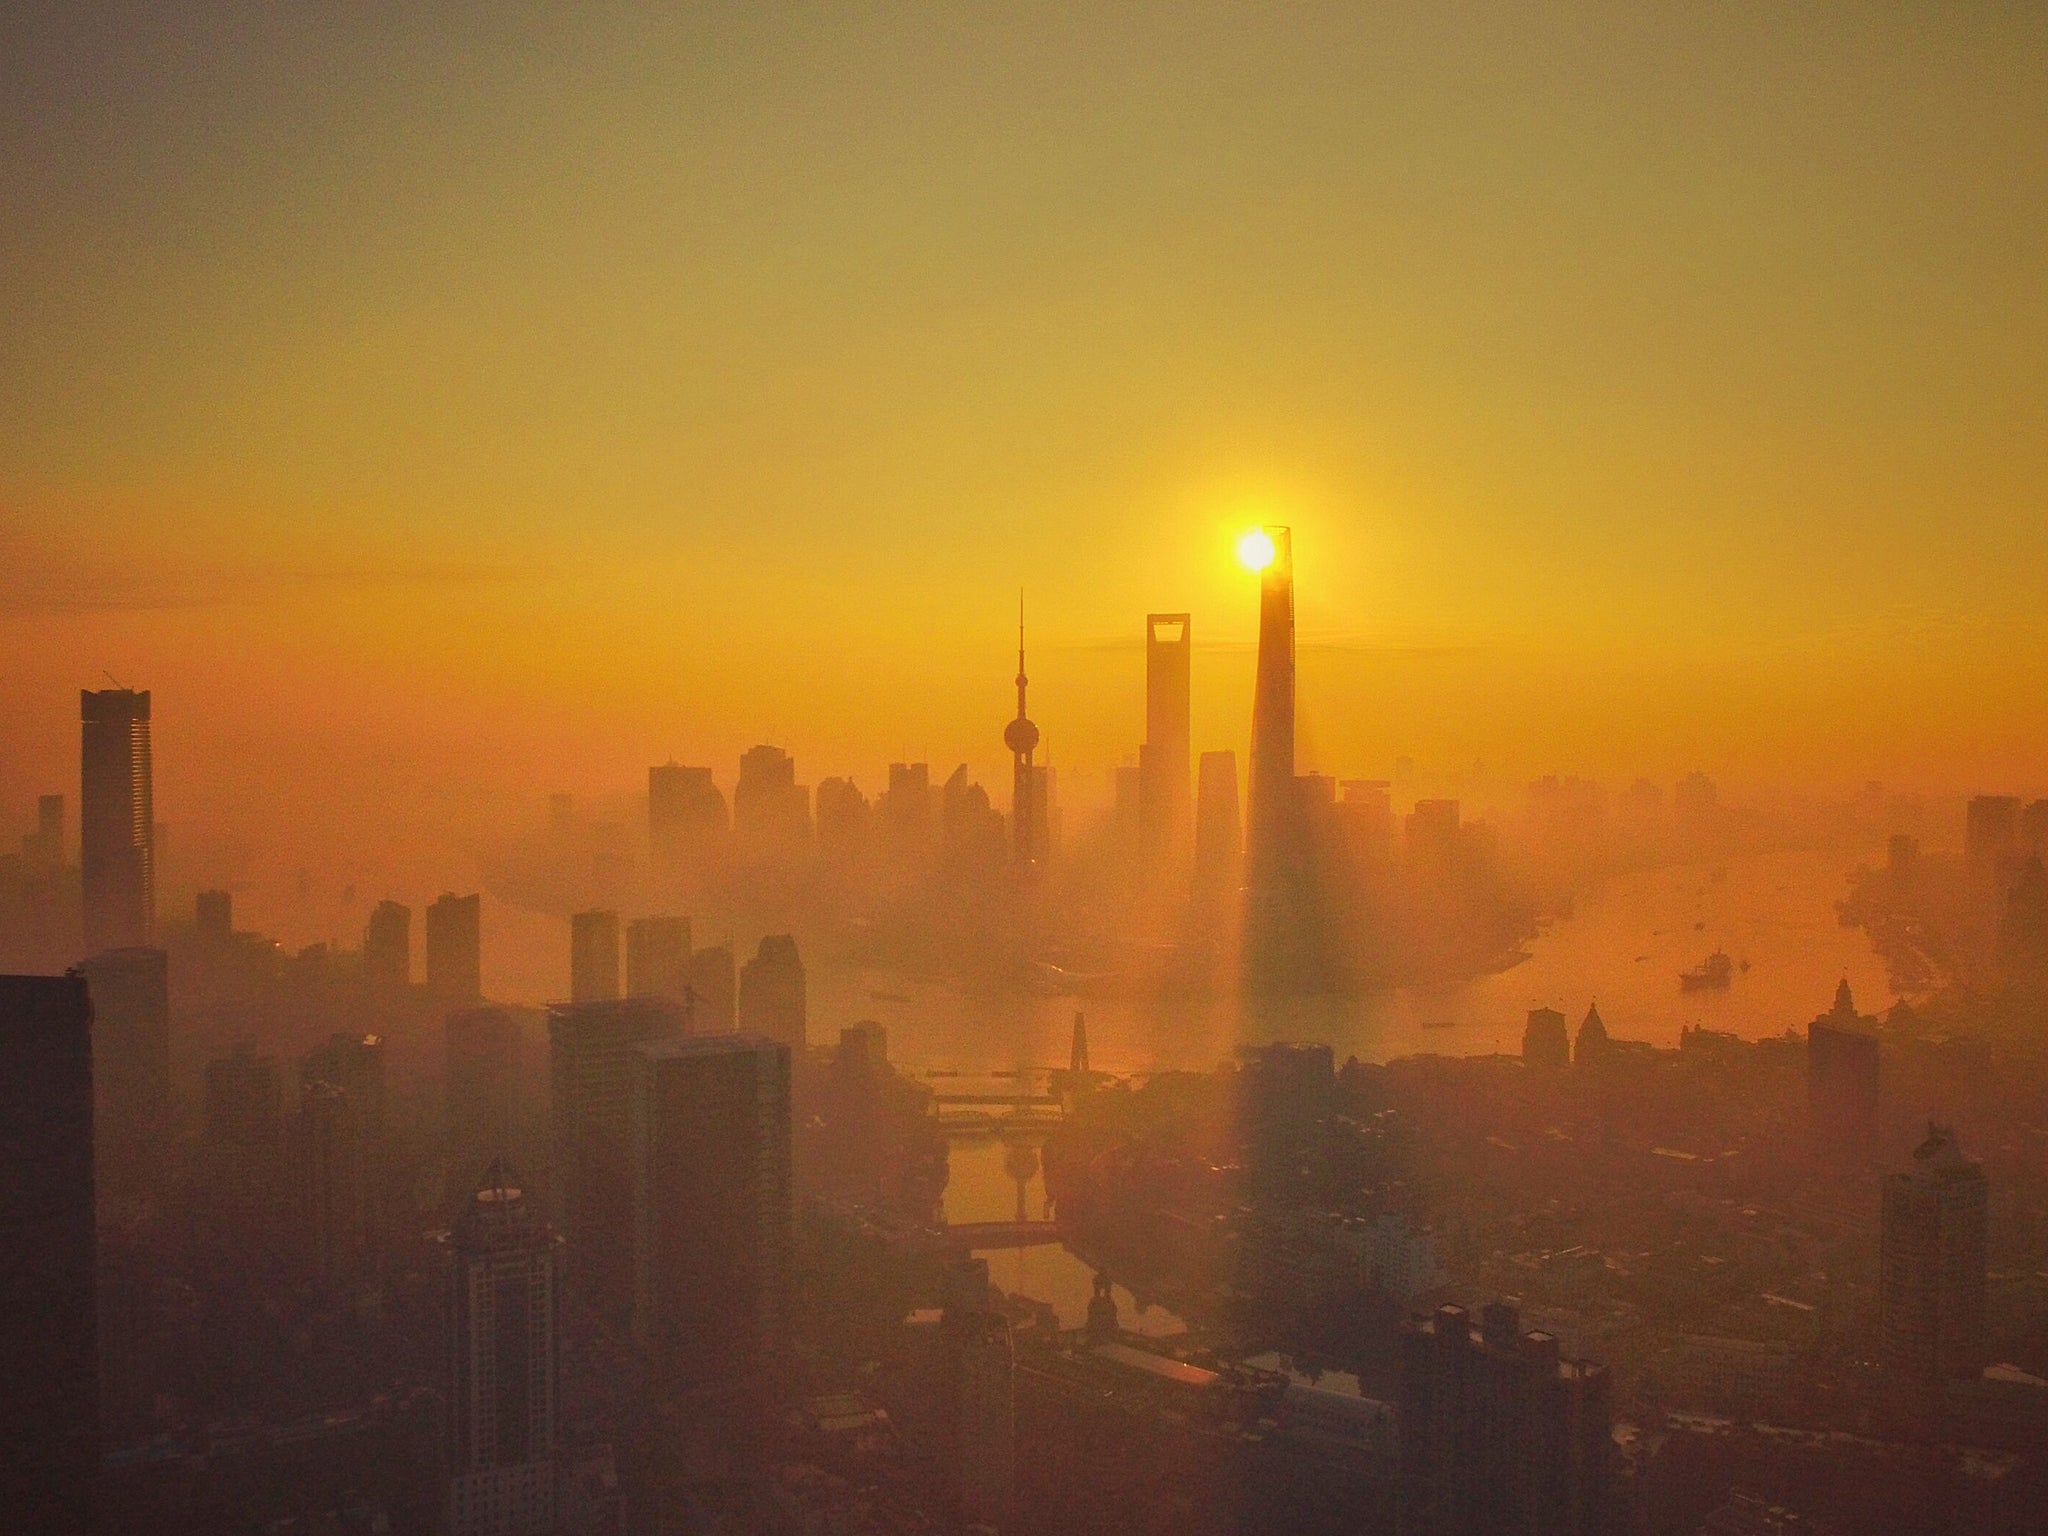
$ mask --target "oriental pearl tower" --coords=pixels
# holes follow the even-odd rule
[[[1013,754],[1013,857],[1016,864],[1027,867],[1035,863],[1042,852],[1037,846],[1037,830],[1040,819],[1034,802],[1035,778],[1032,765],[1032,756],[1039,741],[1039,730],[1026,713],[1027,677],[1025,667],[1023,598],[1020,592],[1019,609],[1019,657],[1016,677],[1017,713],[1004,730],[1004,742]]]

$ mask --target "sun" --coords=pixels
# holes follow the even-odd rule
[[[1263,528],[1256,528],[1242,535],[1236,547],[1239,560],[1249,571],[1258,572],[1263,571],[1273,563],[1276,556],[1276,549],[1273,539]]]

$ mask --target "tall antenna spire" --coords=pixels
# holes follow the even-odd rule
[[[1019,601],[1019,637],[1018,668],[1015,680],[1017,693],[1017,713],[1004,732],[1004,743],[1013,753],[1013,786],[1012,813],[1014,854],[1018,864],[1029,866],[1041,856],[1036,833],[1040,818],[1034,796],[1034,777],[1031,759],[1039,740],[1038,728],[1028,719],[1026,704],[1027,679],[1025,661],[1024,596],[1020,588]]]

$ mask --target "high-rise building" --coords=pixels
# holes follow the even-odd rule
[[[793,1239],[789,1049],[757,1035],[662,1041],[642,1046],[635,1053],[632,1090],[634,1333],[670,1390],[747,1387],[759,1382],[780,1358],[787,1327]]]
[[[819,849],[827,859],[842,864],[858,861],[867,853],[871,821],[871,805],[852,779],[833,777],[821,781],[816,790],[816,826]]]
[[[195,899],[195,935],[200,942],[215,949],[224,947],[233,940],[233,910],[231,893],[225,890],[204,890],[197,893]]]
[[[571,1283],[588,1306],[617,1325],[624,1325],[631,1310],[633,1219],[630,1126],[634,1050],[642,1044],[682,1035],[683,1010],[666,997],[636,997],[555,1005],[549,1012],[551,1115],[557,1198]]]
[[[85,942],[87,953],[148,945],[153,937],[155,916],[155,857],[149,691],[111,690],[82,691],[81,868]]]
[[[1973,870],[1996,872],[2012,858],[2018,847],[2021,801],[2015,796],[1979,795],[1971,798],[1966,807],[1965,845],[1966,864]]]
[[[451,1146],[465,1175],[510,1152],[519,1130],[524,1039],[517,1016],[508,1008],[484,1006],[448,1013],[444,1025],[446,1114]]]
[[[425,919],[425,958],[427,991],[437,1013],[476,1006],[482,999],[480,894],[461,896],[446,892],[427,908]]]
[[[500,1161],[494,1161],[449,1234],[449,1383],[449,1481],[444,1516],[449,1536],[549,1536],[555,1529],[555,1420],[561,1359],[556,1329],[555,1250],[560,1243]]]
[[[1189,846],[1189,804],[1191,761],[1191,618],[1190,614],[1148,614],[1146,622],[1146,736],[1140,752],[1140,809],[1141,843],[1146,859],[1156,868],[1180,864]]]
[[[1416,801],[1405,822],[1404,850],[1410,865],[1419,870],[1440,875],[1454,869],[1458,856],[1461,826],[1461,802],[1451,799],[1423,799]]]
[[[1906,1383],[1928,1387],[1946,1379],[1976,1377],[1987,1362],[1986,1308],[1988,1184],[1981,1165],[1964,1155],[1952,1128],[1930,1124],[1908,1170],[1889,1175],[1883,1187],[1879,1285],[1880,1357],[1887,1370]]]
[[[385,899],[377,904],[366,925],[362,951],[364,979],[373,1003],[389,1006],[406,996],[411,978],[410,937],[410,908],[394,900]]]
[[[1505,1532],[1541,1532],[1564,1536],[1593,1536],[1610,1529],[1612,1388],[1606,1367],[1563,1357],[1554,1336],[1522,1331],[1515,1307],[1495,1302],[1484,1308],[1477,1328],[1462,1307],[1446,1306],[1403,1331],[1401,1364],[1400,1529],[1415,1536],[1493,1536]]]
[[[687,1003],[691,954],[691,928],[688,916],[652,915],[635,919],[628,925],[626,939],[626,990],[629,996],[656,995]]]
[[[1045,852],[1038,838],[1044,821],[1036,805],[1037,782],[1032,758],[1041,737],[1037,726],[1028,717],[1026,700],[1028,679],[1026,674],[1023,602],[1020,593],[1018,666],[1015,678],[1017,713],[1005,726],[1003,739],[1013,758],[1013,778],[1011,820],[1012,859],[1021,867],[1040,863]]]
[[[1241,1109],[1253,1176],[1263,1182],[1283,1182],[1293,1177],[1318,1138],[1330,1112],[1335,1089],[1333,1050],[1324,1043],[1279,1042],[1239,1048],[1244,1067],[1240,1077]]]
[[[690,1032],[700,1034],[730,1034],[737,1028],[736,1003],[737,988],[734,952],[729,945],[718,945],[696,951],[691,958],[689,978],[690,993],[687,1014]]]
[[[1393,823],[1389,780],[1345,780],[1340,784],[1341,798],[1336,809],[1337,819],[1346,846],[1355,859],[1366,865],[1382,864],[1391,857]]]
[[[29,871],[36,874],[49,873],[62,867],[65,853],[64,798],[61,794],[45,794],[38,797],[36,829],[22,839],[23,862]]]
[[[1522,1047],[1522,1058],[1527,1066],[1551,1069],[1560,1069],[1570,1066],[1572,1057],[1571,1045],[1566,1016],[1557,1010],[1545,1007],[1529,1010]]]
[[[447,1490],[444,1528],[453,1536],[546,1536],[556,1530],[556,1477],[559,1352],[557,1332],[557,1240],[520,1189],[509,1182],[502,1163],[494,1163],[448,1236]]]
[[[301,1083],[326,1082],[342,1088],[349,1096],[365,1143],[373,1152],[381,1146],[386,1127],[385,1045],[381,1035],[344,1032],[332,1033],[327,1042],[308,1053],[301,1063]]]
[[[650,845],[657,857],[668,859],[701,857],[719,844],[728,830],[729,818],[725,797],[715,784],[710,767],[686,766],[672,762],[648,769]]]
[[[155,1182],[172,1129],[168,965],[164,950],[137,947],[110,951],[91,957],[81,965],[93,999],[94,1120],[98,1177],[103,1188],[117,1193],[135,1191]]]
[[[733,820],[735,839],[742,855],[757,858],[786,857],[802,846],[809,834],[809,790],[795,782],[795,762],[783,749],[761,744],[742,754],[733,799]]]
[[[86,978],[75,971],[62,977],[0,976],[0,1253],[0,1419],[0,1506],[18,1530],[64,1536],[92,1531],[99,1462],[92,1009]]]
[[[1013,1519],[1016,1473],[1016,1376],[1011,1327],[1006,1317],[993,1306],[986,1259],[970,1257],[954,1261],[945,1272],[940,1328],[940,1370],[938,1382],[952,1512],[962,1528],[1008,1529]]]
[[[302,1247],[308,1272],[322,1287],[337,1287],[361,1276],[372,1257],[371,1177],[362,1113],[346,1089],[321,1077],[304,1081],[293,1129],[293,1178]]]
[[[571,1001],[578,1003],[614,1000],[620,996],[620,948],[619,917],[616,911],[594,910],[575,914],[571,920]]]
[[[742,968],[738,986],[737,1022],[740,1032],[764,1036],[800,1053],[806,1044],[806,975],[793,935],[765,935],[759,942],[756,955]]]
[[[238,1044],[230,1055],[210,1060],[205,1070],[204,1139],[209,1144],[249,1147],[272,1146],[279,1140],[281,1125],[281,1089],[277,1059],[269,1055],[258,1056],[247,1042]]]
[[[1236,758],[1232,751],[1210,751],[1200,754],[1195,816],[1195,865],[1197,882],[1206,887],[1222,890],[1236,886],[1243,850]]]
[[[1866,1149],[1877,1132],[1880,1103],[1880,1047],[1877,1035],[1857,1013],[1847,979],[1839,985],[1833,1008],[1810,1023],[1808,1034],[1808,1110],[1821,1147],[1832,1154],[1852,1157]]]
[[[888,787],[877,802],[877,819],[885,855],[896,866],[915,866],[928,856],[936,843],[936,817],[928,763],[893,763],[889,765]]]
[[[1262,530],[1271,545],[1271,557],[1261,573],[1261,609],[1254,703],[1246,854],[1245,979],[1256,987],[1291,989],[1309,982],[1316,936],[1309,907],[1305,832],[1295,772],[1295,721],[1296,689],[1291,531],[1282,526]]]

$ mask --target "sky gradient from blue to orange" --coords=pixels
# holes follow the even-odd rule
[[[1730,779],[2037,788],[2048,775],[2048,15],[2031,6],[1174,6],[523,8],[268,6],[7,9],[0,51],[0,808],[25,824],[31,795],[74,780],[75,691],[111,673],[158,696],[161,805],[213,837],[256,836],[257,813],[306,806],[607,791],[668,756],[729,766],[755,740],[791,746],[806,780],[851,770],[872,790],[890,758],[967,759],[1000,794],[1014,593],[1030,594],[1035,710],[1055,762],[1097,774],[1136,747],[1143,612],[1195,612],[1197,747],[1245,746],[1257,594],[1231,547],[1259,519],[1296,528],[1307,767],[1383,777],[1397,752],[1429,764],[1669,778],[1697,764]]]

